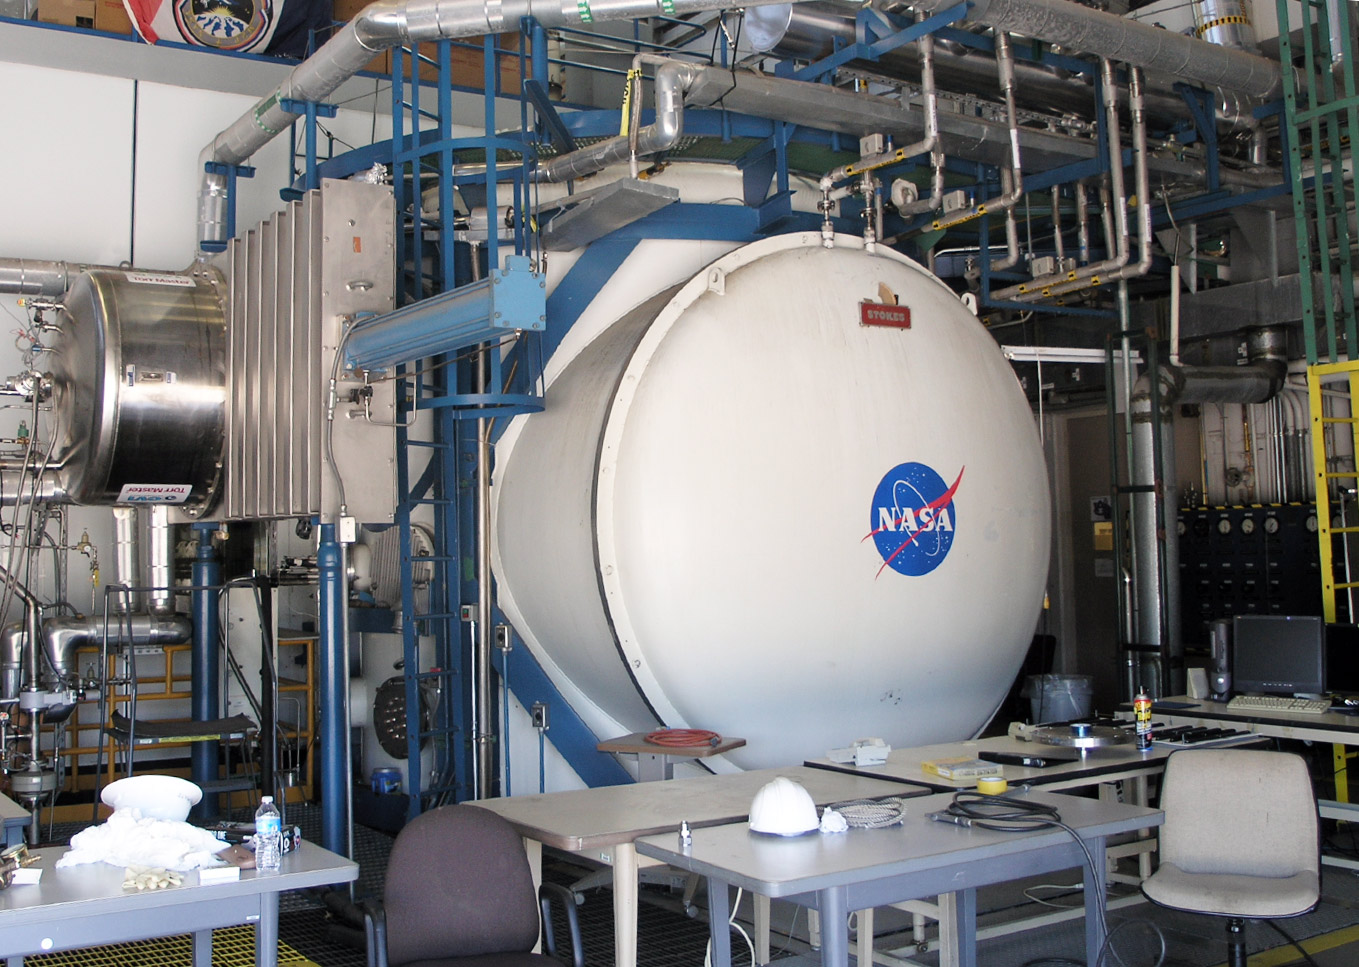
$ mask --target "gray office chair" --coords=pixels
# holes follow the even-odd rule
[[[401,967],[412,963],[424,967],[559,967],[555,959],[531,952],[539,937],[541,914],[548,954],[555,956],[555,942],[548,908],[550,899],[557,899],[564,906],[571,935],[573,967],[585,967],[575,902],[569,890],[554,884],[544,884],[537,898],[522,840],[509,824],[498,815],[471,805],[452,805],[426,812],[405,826],[396,839],[388,861],[383,903],[367,902],[364,907],[368,967]]]
[[[1316,800],[1305,762],[1294,754],[1240,749],[1211,749],[1177,751],[1167,760],[1160,800],[1166,819],[1160,831],[1160,867],[1142,884],[1142,892],[1153,902],[1169,909],[1226,917],[1230,967],[1246,967],[1244,920],[1290,918],[1310,912],[1319,901],[1320,849]]]

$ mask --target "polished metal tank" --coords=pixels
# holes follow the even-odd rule
[[[100,269],[83,274],[66,294],[51,355],[53,405],[59,436],[54,456],[68,499],[78,504],[159,503],[180,505],[188,514],[200,513],[214,501],[220,480],[225,413],[226,333],[221,279],[213,269],[199,268],[192,275]]]
[[[869,252],[860,238],[809,233],[778,236],[709,256],[671,239],[646,242],[597,289],[589,308],[547,368],[546,410],[514,420],[497,447],[493,526],[500,606],[577,710],[601,737],[663,725],[707,728],[749,740],[718,768],[778,766],[872,735],[902,747],[967,738],[984,726],[1006,694],[1031,640],[1045,587],[1050,529],[1047,475],[1031,411],[996,343],[951,290],[921,266],[892,251]]]

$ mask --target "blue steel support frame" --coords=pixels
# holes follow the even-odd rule
[[[220,717],[220,630],[218,605],[220,592],[216,589],[221,581],[221,566],[211,540],[218,524],[199,521],[192,525],[198,537],[197,554],[191,569],[193,639],[191,655],[192,716],[195,721],[210,721]],[[196,742],[191,745],[191,778],[201,786],[217,779],[219,744],[214,742]],[[215,818],[220,812],[216,793],[207,793],[196,808],[195,817],[201,819]]]
[[[304,124],[305,166],[303,174],[302,190],[312,190],[319,187],[317,148],[317,119],[321,117],[332,118],[337,115],[337,105],[300,100],[292,98],[282,98],[279,103],[281,108],[292,113],[301,115]]]
[[[320,791],[322,805],[322,847],[345,856],[350,854],[349,777],[346,773],[347,752],[349,747],[349,724],[345,714],[349,675],[345,661],[346,609],[347,581],[344,573],[343,552],[337,538],[336,524],[322,522],[319,527],[318,568],[319,669],[317,688],[321,697],[318,732],[321,764]]]

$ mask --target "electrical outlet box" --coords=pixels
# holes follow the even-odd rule
[[[463,622],[474,622],[477,620],[478,612],[477,606],[473,604],[463,604],[460,609],[460,617]]]
[[[513,640],[510,627],[505,624],[497,624],[494,629],[494,645],[503,652],[507,652],[512,649]]]
[[[883,154],[886,149],[885,136],[881,133],[874,133],[861,138],[859,147],[861,159]]]
[[[539,702],[535,702],[531,707],[531,714],[532,724],[535,729],[542,730],[547,730],[549,727],[549,712],[548,707],[545,703]]]
[[[963,190],[959,189],[945,194],[942,200],[942,209],[944,213],[948,214],[968,206],[967,193]]]

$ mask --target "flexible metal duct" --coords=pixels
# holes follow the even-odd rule
[[[1090,8],[1067,0],[975,0],[967,16],[968,20],[1056,45],[1168,74],[1193,82],[1272,101],[1282,93],[1281,65],[1257,54],[1220,46]],[[953,0],[912,0],[909,7],[932,14],[954,6]]]
[[[1158,372],[1157,408],[1153,407],[1152,380],[1146,373],[1138,380],[1130,402],[1133,424],[1131,468],[1133,485],[1156,484],[1155,426],[1160,425],[1160,491],[1133,494],[1133,531],[1135,570],[1133,576],[1136,642],[1145,645],[1161,645],[1163,613],[1172,668],[1161,670],[1161,682],[1128,682],[1128,686],[1169,687],[1168,695],[1183,691],[1184,673],[1178,662],[1184,655],[1180,631],[1178,543],[1172,536],[1165,539],[1157,525],[1157,500],[1161,501],[1163,522],[1174,521],[1179,498],[1172,424],[1175,405],[1183,403],[1261,403],[1269,401],[1283,388],[1287,374],[1286,335],[1282,328],[1264,328],[1251,331],[1247,338],[1249,366],[1162,366]]]
[[[600,22],[659,16],[673,17],[731,6],[729,0],[596,0],[560,0],[556,5],[540,0],[381,0],[368,6],[342,28],[317,52],[293,70],[283,83],[215,137],[199,154],[200,186],[197,227],[199,241],[225,242],[226,177],[205,171],[208,163],[241,164],[300,116],[281,107],[281,100],[320,101],[365,66],[377,52],[395,46],[516,30],[522,18],[533,17],[544,27],[580,26]],[[745,6],[757,6],[771,0],[746,0]]]

